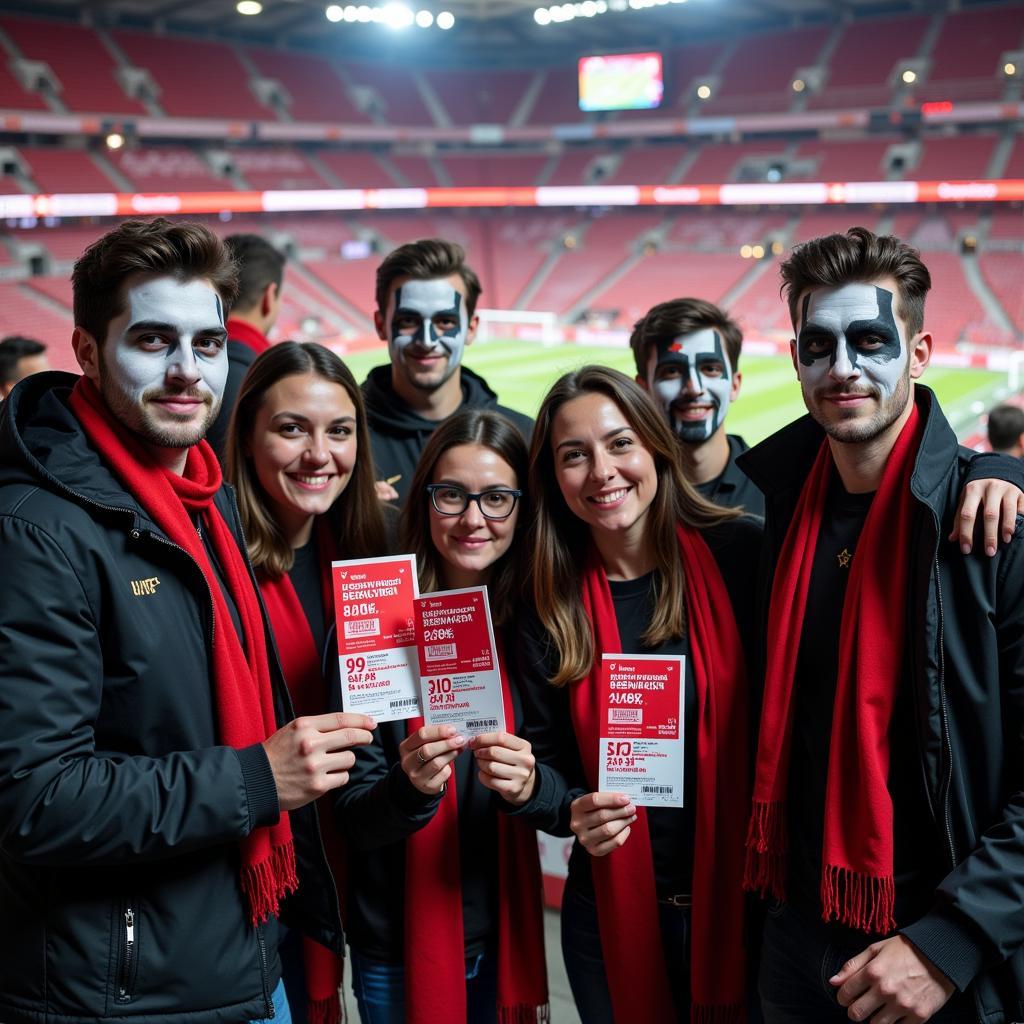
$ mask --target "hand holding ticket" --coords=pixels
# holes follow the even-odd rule
[[[636,806],[625,793],[598,792],[585,795],[572,801],[570,826],[580,843],[592,856],[602,857],[623,845],[629,837],[632,825],[636,818]]]
[[[505,731],[478,734],[470,739],[470,745],[478,765],[478,779],[484,786],[496,792],[513,805],[520,806],[529,801],[533,794],[535,783],[535,760],[530,742]]]
[[[424,726],[408,737],[400,745],[400,762],[403,770],[415,788],[426,795],[433,796],[441,792],[451,776],[453,770],[451,764],[466,745],[466,738],[451,725],[441,726]]]

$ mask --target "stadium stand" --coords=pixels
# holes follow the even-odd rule
[[[301,152],[293,148],[268,149],[260,148],[237,148],[229,151],[231,162],[250,189],[261,190],[294,189],[316,189],[333,187],[331,183],[309,162]]]
[[[177,191],[188,191],[231,190],[234,186],[229,179],[218,175],[195,151],[184,146],[163,146],[121,150],[110,154],[109,158],[136,190],[144,192],[171,190]]]
[[[581,115],[578,103],[577,71],[573,68],[549,68],[544,73],[543,83],[532,106],[528,121],[532,124],[545,125],[574,122],[580,120]]]
[[[423,79],[438,99],[451,123],[460,125],[477,124],[503,124],[510,123],[537,72],[525,71],[490,71],[486,73],[462,70],[423,71]]]
[[[438,158],[443,167],[452,186],[536,186],[541,174],[549,162],[549,158],[546,154],[518,153],[514,151],[486,156],[451,153]]]
[[[921,158],[913,171],[912,176],[922,180],[985,178],[998,138],[990,134],[962,134],[954,137],[925,139]]]
[[[1001,53],[1019,49],[1024,38],[1024,9],[1017,7],[952,11],[946,15],[932,52],[930,72],[915,95],[920,101],[973,100],[1001,99],[1005,91],[1006,80],[1002,72]]]
[[[694,160],[687,168],[683,181],[687,183],[716,183],[736,180],[741,163],[746,160],[759,159],[770,162],[773,158],[784,159],[788,143],[783,140],[763,140],[751,142],[729,143],[711,143],[703,146]]]
[[[52,109],[40,92],[25,90],[6,62],[0,60],[0,109],[27,111],[47,111]]]
[[[221,117],[274,120],[274,112],[260,103],[250,87],[250,75],[231,46],[219,42],[117,29],[110,32],[119,47],[134,65],[148,70],[159,91],[157,102],[165,115],[178,117]],[[202,74],[182,74],[183,68],[202,69]]]
[[[320,150],[316,155],[319,162],[345,187],[376,188],[392,188],[404,183],[391,176],[373,153],[354,151]]]
[[[792,157],[795,166],[804,169],[787,171],[786,180],[841,181],[879,181],[887,179],[887,169],[883,162],[886,153],[892,143],[902,141],[900,136],[886,136],[881,138],[832,140],[805,140],[799,143]]]
[[[611,174],[600,179],[602,184],[649,184],[672,183],[676,181],[676,173],[688,150],[676,142],[670,145],[654,146],[631,146],[623,150],[617,166]]]
[[[1024,292],[1021,287],[1022,274],[1024,263],[1020,252],[987,252],[980,255],[979,266],[986,281],[1006,314],[1018,332],[1024,335]]]
[[[6,16],[0,19],[0,26],[25,58],[44,62],[48,65],[60,84],[59,99],[68,110],[78,112],[114,114],[147,114],[146,108],[138,101],[125,93],[116,76],[117,62],[94,30],[64,21],[43,21]]]
[[[925,15],[900,16],[854,20],[847,23],[829,61],[825,88],[809,100],[808,108],[852,108],[889,105],[892,99],[891,76],[898,60],[916,57],[929,21]]]
[[[346,62],[345,71],[352,84],[363,89],[368,98],[367,102],[373,119],[396,125],[435,125],[435,119],[425,104],[418,87],[416,73],[405,69],[397,74],[393,68],[352,62]]]
[[[42,193],[81,193],[119,191],[118,185],[103,169],[90,153],[84,150],[67,147],[58,148],[54,147],[20,146],[18,150],[26,162],[30,176]]]
[[[796,97],[791,85],[799,68],[815,65],[819,54],[832,29],[827,24],[810,27],[749,35],[739,41],[719,72],[722,85],[702,107],[701,112],[708,115],[717,114],[788,110]]]

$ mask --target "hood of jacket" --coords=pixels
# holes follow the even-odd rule
[[[438,425],[436,420],[428,420],[409,408],[407,404],[394,390],[391,376],[392,366],[388,364],[376,367],[369,373],[362,389],[371,426],[385,430],[392,436],[406,436],[429,435]],[[460,369],[460,379],[462,395],[462,407],[476,409],[497,408],[499,403],[495,393],[483,378],[463,365]]]

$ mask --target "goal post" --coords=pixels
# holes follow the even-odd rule
[[[540,311],[480,309],[477,313],[479,319],[476,338],[478,343],[498,341],[523,341],[551,347],[561,344],[565,340],[564,332],[559,324],[556,313]]]

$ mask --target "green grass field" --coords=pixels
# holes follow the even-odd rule
[[[569,345],[549,348],[523,342],[509,341],[473,345],[467,351],[466,364],[486,379],[503,404],[533,416],[549,386],[563,373],[590,362],[603,363],[633,375],[632,353],[627,349]],[[741,395],[729,413],[729,432],[742,434],[752,445],[805,412],[793,368],[787,358],[745,356],[742,360],[743,383]],[[931,367],[923,381],[936,391],[943,408],[960,435],[968,434],[978,415],[972,409],[976,403],[991,404],[996,389],[1005,384],[1005,376],[994,372]],[[358,380],[362,380],[371,368],[387,360],[383,345],[379,350],[350,354],[344,359]]]

